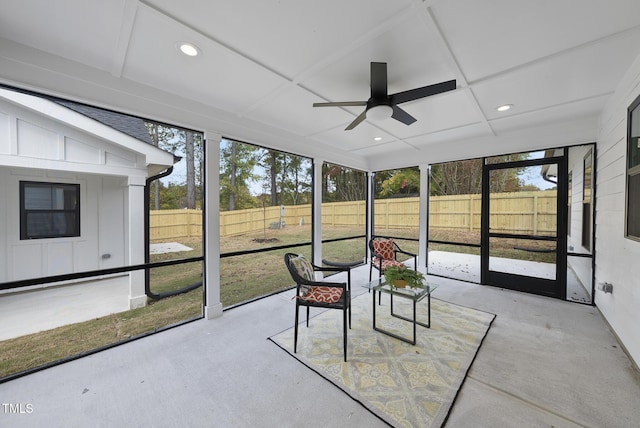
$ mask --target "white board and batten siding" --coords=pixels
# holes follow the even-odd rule
[[[625,238],[625,200],[627,132],[627,108],[640,94],[640,56],[625,75],[600,117],[598,136],[596,226],[596,287],[595,302],[635,362],[640,365],[640,268],[640,242]],[[605,293],[598,287],[605,282],[613,284],[613,293]]]
[[[142,216],[143,200],[132,206],[129,199],[130,185],[143,186],[148,173],[147,166],[149,160],[145,153],[128,149],[128,146],[139,147],[145,144],[54,103],[38,99],[33,106],[21,104],[12,99],[0,97],[0,202],[0,227],[4,227],[0,236],[0,282],[10,281],[127,265],[130,258],[127,228],[130,208]],[[80,184],[80,237],[20,240],[19,181]],[[170,166],[173,158],[168,153],[165,158]],[[158,149],[151,147],[154,156],[158,156]],[[117,137],[121,140],[115,144],[111,137]]]

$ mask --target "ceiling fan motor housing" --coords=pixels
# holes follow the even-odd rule
[[[370,84],[371,92],[370,97],[366,102],[360,101],[314,103],[313,107],[342,106],[357,106],[366,105],[365,110],[350,123],[345,130],[350,130],[362,122],[366,118],[374,121],[381,120],[391,117],[407,125],[414,123],[416,119],[397,105],[399,104],[415,100],[448,91],[456,89],[456,81],[452,80],[419,88],[409,90],[389,95],[387,91],[387,63],[377,62],[371,62],[371,71]]]

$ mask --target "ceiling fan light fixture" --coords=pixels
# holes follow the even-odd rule
[[[194,57],[198,55],[200,51],[196,46],[190,43],[186,42],[179,42],[178,45],[179,50],[184,54],[191,57]]]
[[[345,129],[345,131],[352,130],[366,119],[374,122],[392,118],[406,125],[410,125],[418,120],[397,105],[420,99],[445,92],[455,90],[457,87],[455,79],[392,94],[388,94],[387,63],[379,62],[371,62],[370,88],[371,90],[369,99],[365,101],[350,101],[313,103],[313,107],[349,107],[366,106],[365,110],[360,113]]]
[[[381,121],[387,119],[391,117],[393,113],[393,109],[391,106],[382,104],[383,105],[378,105],[371,108],[367,110],[366,115],[367,119],[374,121]]]

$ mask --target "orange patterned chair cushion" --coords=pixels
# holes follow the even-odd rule
[[[392,239],[386,240],[373,240],[373,247],[376,254],[382,256],[383,260],[395,260],[394,247],[394,243]]]
[[[406,267],[403,263],[395,260],[382,260],[382,270],[383,272],[387,267],[392,266]],[[376,258],[375,258],[373,262],[375,267],[379,268],[380,270],[380,260]]]
[[[335,303],[339,301],[342,295],[343,289],[338,287],[318,286],[310,286],[308,292],[298,297],[304,300],[325,303]]]

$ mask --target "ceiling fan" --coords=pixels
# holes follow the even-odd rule
[[[367,118],[374,120],[380,120],[391,117],[407,125],[414,123],[416,119],[398,106],[399,104],[411,101],[456,89],[456,79],[431,85],[413,89],[389,95],[387,91],[387,63],[379,62],[371,62],[371,75],[370,79],[371,95],[367,101],[330,102],[314,103],[312,107],[355,106],[366,106],[365,110],[352,122],[344,130],[351,130]]]

